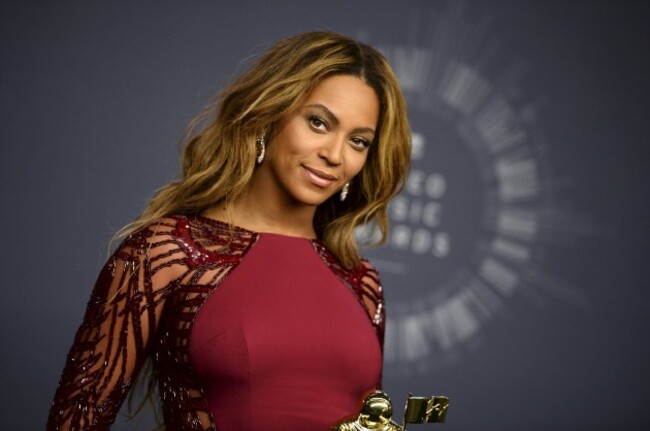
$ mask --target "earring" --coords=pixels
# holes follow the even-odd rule
[[[256,159],[257,164],[261,164],[264,158],[265,154],[265,140],[264,136],[263,136],[256,138],[256,149],[257,151],[257,146],[258,144],[260,148],[258,153]]]
[[[341,190],[340,196],[340,200],[342,203],[346,199],[349,192],[349,188],[350,184],[348,181],[343,187]]]

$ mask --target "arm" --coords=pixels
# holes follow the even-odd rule
[[[173,264],[180,258],[172,251],[177,248],[163,223],[154,227],[148,227],[128,237],[108,261],[100,273],[88,304],[84,318],[71,347],[49,415],[47,430],[108,430],[146,357],[148,348],[160,317],[164,301],[178,272],[180,265]]]

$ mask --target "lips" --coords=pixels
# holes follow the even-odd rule
[[[306,175],[313,184],[319,187],[327,187],[339,179],[335,176],[327,173],[318,169],[313,168],[303,165],[302,167]]]

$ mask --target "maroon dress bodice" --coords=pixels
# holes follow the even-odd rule
[[[166,430],[323,430],[344,417],[355,413],[363,393],[380,385],[384,316],[383,298],[377,274],[367,261],[353,270],[346,270],[319,241],[268,233],[253,232],[201,217],[176,216],[167,218],[128,237],[109,260],[99,276],[84,319],[73,344],[50,413],[47,429],[108,430],[145,358],[151,357],[158,382]]]

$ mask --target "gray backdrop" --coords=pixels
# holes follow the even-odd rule
[[[430,427],[450,430],[644,429],[650,386],[647,308],[648,206],[646,199],[649,89],[649,8],[644,1],[460,1],[330,2],[285,1],[105,2],[3,2],[0,10],[1,82],[2,261],[0,314],[3,346],[0,365],[0,429],[42,429],[65,356],[113,232],[136,216],[152,192],[178,174],[178,143],[185,125],[250,58],[281,37],[308,30],[333,28],[378,46],[393,62],[408,99],[416,146],[409,186],[391,208],[394,230],[387,247],[366,253],[380,269],[389,302],[389,326],[384,385],[399,407],[407,393],[449,395],[452,401],[447,424]],[[141,429],[142,423],[120,424],[115,429]]]

